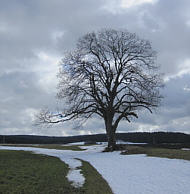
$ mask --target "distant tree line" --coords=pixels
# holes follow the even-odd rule
[[[57,137],[43,136],[23,135],[0,135],[0,143],[23,144],[63,144],[77,142],[106,142],[107,140],[106,134],[98,134],[94,135],[87,135],[77,136]],[[190,144],[190,134],[179,133],[167,132],[156,132],[152,133],[144,132],[136,132],[132,133],[117,133],[116,135],[116,139],[129,142],[140,143],[158,144],[165,143],[183,143]]]

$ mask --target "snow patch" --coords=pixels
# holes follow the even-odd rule
[[[78,169],[70,169],[69,173],[68,173],[67,177],[69,181],[73,182],[72,185],[73,186],[77,188],[78,187],[82,187],[85,181],[85,178],[82,176],[81,175],[80,171],[81,171],[80,169],[76,170]]]
[[[148,144],[146,143],[138,143],[130,142],[126,142],[122,140],[117,140],[117,143],[120,144]]]
[[[105,147],[105,145],[96,145],[92,146],[84,146],[88,150],[82,151],[61,150],[23,147],[10,147],[0,146],[0,149],[19,150],[32,151],[36,153],[48,155],[58,157],[72,168],[76,168],[81,165],[80,160],[75,159],[78,158],[87,161],[99,172],[108,183],[112,189],[115,194],[126,194],[143,193],[150,194],[154,193],[159,194],[180,194],[189,193],[190,189],[190,162],[185,160],[148,157],[145,155],[120,155],[120,152],[117,151],[113,152],[101,152]],[[80,172],[75,170],[75,172],[70,171],[68,175],[69,179],[75,182],[77,186],[81,186],[84,181],[83,177],[78,178]]]
[[[186,151],[190,151],[190,148],[183,148],[180,150]]]
[[[81,166],[82,165],[81,161],[76,159],[70,158],[66,159],[64,159],[64,162],[68,164],[69,166],[69,168],[74,169]],[[61,160],[63,161],[63,159]]]
[[[65,144],[62,146],[73,145],[84,145],[86,143],[84,142],[74,142],[72,143]]]
[[[85,182],[85,180],[84,176],[80,173],[81,171],[81,169],[77,169],[77,168],[82,166],[82,165],[81,161],[73,158],[70,158],[66,159],[60,159],[63,161],[67,164],[68,164],[70,169],[68,174],[67,177],[70,182],[72,182],[72,185],[77,188],[78,187],[82,187]]]

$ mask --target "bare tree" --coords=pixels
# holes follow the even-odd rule
[[[69,53],[64,57],[59,75],[58,98],[66,100],[67,105],[65,109],[56,113],[48,111],[41,112],[39,116],[39,121],[42,123],[58,123],[80,118],[89,118],[93,115],[96,114],[104,119],[109,149],[113,151],[116,147],[115,133],[120,121],[123,120],[130,122],[133,117],[138,118],[139,110],[146,109],[152,113],[152,109],[159,106],[161,98],[159,91],[160,87],[162,87],[162,80],[160,74],[158,72],[159,67],[155,62],[156,56],[156,52],[152,50],[150,42],[146,40],[140,39],[134,34],[127,31],[119,31],[110,29],[106,29],[95,33],[88,33],[79,40],[74,51]]]

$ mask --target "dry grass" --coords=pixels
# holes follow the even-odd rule
[[[51,149],[66,150],[79,151],[83,151],[87,149],[83,149],[81,148],[77,145],[70,145],[54,144],[0,144],[2,146],[6,146],[21,147],[27,147],[42,148]]]
[[[139,146],[131,145],[127,145],[126,147],[126,151],[123,151],[122,154],[130,155],[131,154],[146,154],[147,156],[156,157],[168,158],[173,159],[177,159],[190,160],[190,151],[186,151],[179,149],[163,148],[159,147],[143,146],[137,145]]]

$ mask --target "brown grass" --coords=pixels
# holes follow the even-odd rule
[[[164,158],[177,159],[190,160],[190,151],[187,151],[179,149],[162,148],[158,147],[144,146],[127,145],[126,148],[127,149],[120,154],[124,154],[126,155],[137,154],[146,154],[147,156],[154,157],[160,157]]]

